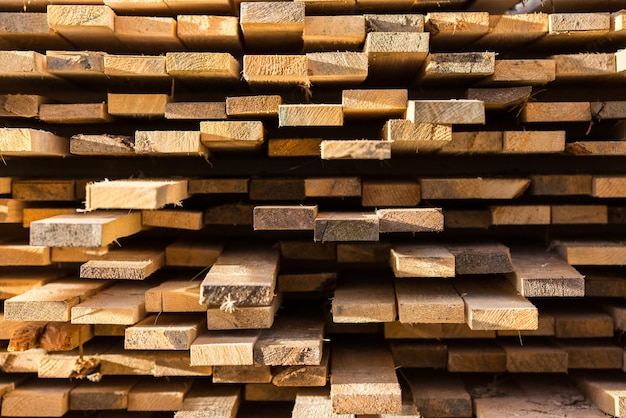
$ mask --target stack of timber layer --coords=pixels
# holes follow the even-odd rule
[[[626,238],[626,100],[626,0],[562,0],[517,2],[512,0],[321,0],[267,1],[217,0],[2,0],[0,8],[0,416],[86,416],[263,417],[389,417],[626,416]]]

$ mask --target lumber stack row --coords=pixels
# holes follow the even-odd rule
[[[252,2],[229,0],[7,0],[0,5],[0,416],[94,416],[257,417],[380,417],[625,416],[626,358],[622,335],[626,327],[625,157],[623,84],[626,4],[623,0],[530,2],[479,0],[309,0]]]

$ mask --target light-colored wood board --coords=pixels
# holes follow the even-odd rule
[[[294,127],[317,126],[343,126],[343,109],[341,105],[329,104],[281,104],[278,109],[279,115],[279,126],[283,127],[287,126]]]
[[[59,136],[47,131],[39,130],[28,128],[0,128],[0,154],[7,156],[65,156],[69,155],[69,139]]]
[[[80,278],[100,279],[143,280],[165,265],[165,254],[163,248],[122,248],[111,251],[96,260],[90,260],[80,266]]]
[[[314,232],[314,240],[319,242],[346,241],[378,241],[379,237],[379,218],[374,214],[367,213],[337,212],[327,212],[318,214],[315,219]]]
[[[487,242],[452,243],[447,245],[447,249],[455,256],[455,270],[457,275],[470,274],[486,274],[507,273],[513,271],[513,267],[511,263],[511,257],[509,248],[497,242]]]
[[[135,131],[135,152],[138,154],[163,155],[176,155],[187,156],[198,155],[208,157],[208,151],[201,141],[199,131]]]
[[[622,298],[626,293],[626,282],[620,273],[611,269],[606,271],[602,270],[584,270],[585,276],[585,295],[591,297],[617,297]],[[626,329],[626,322],[622,322],[616,315],[613,315],[616,329]]]
[[[47,100],[43,96],[28,94],[6,94],[4,95],[0,95],[0,116],[2,117],[33,118],[38,116],[39,110],[39,106]],[[0,13],[0,20],[2,16]]]
[[[522,178],[488,178],[479,177],[475,178],[420,178],[421,192],[422,199],[513,199],[519,197],[527,189],[530,184],[530,180]]]
[[[484,276],[470,280],[460,278],[454,279],[454,286],[465,302],[466,320],[471,329],[486,330],[510,329],[521,330],[533,330],[538,328],[538,311],[536,307],[516,291],[510,284],[500,277],[490,278]]]
[[[407,109],[406,118],[414,123],[460,124],[485,124],[485,110],[483,102],[475,100],[460,99],[458,100],[409,100]]]
[[[47,324],[41,335],[39,342],[40,347],[50,352],[65,351],[69,351],[81,346],[93,337],[93,329],[91,325],[83,324],[72,324],[65,322],[52,322]]]
[[[0,39],[6,42],[11,49],[20,50],[34,49],[38,50],[57,49],[66,49],[72,47],[68,42],[48,26],[47,17],[46,13],[38,12],[23,13],[15,12],[2,12],[0,15]]]
[[[305,10],[307,14],[331,14],[336,13],[340,14],[354,12],[356,5],[356,0],[294,0],[305,3]]]
[[[357,84],[363,82],[367,78],[369,67],[367,54],[360,52],[340,51],[334,52],[310,52],[306,54],[308,67],[307,71],[309,81],[315,85],[329,84],[334,85],[341,83],[341,85]]]
[[[142,210],[142,226],[152,227],[171,228],[187,230],[200,230],[204,228],[203,215],[203,211],[199,210],[162,209],[158,210]]]
[[[202,329],[206,328],[204,315],[198,314],[177,314],[170,313],[157,316],[152,314],[133,326],[126,328],[124,343],[125,350],[189,350],[192,343],[200,333]]]
[[[11,324],[11,321],[4,321],[4,313],[3,316],[3,322],[8,322],[7,328],[11,328],[11,332],[8,336],[9,341],[6,350],[9,352],[20,352],[39,347],[42,334],[48,323],[44,322],[32,322],[16,321]]]
[[[150,284],[144,292],[145,311],[150,312],[203,312],[207,310],[207,306],[199,303],[200,287],[200,282],[187,279],[169,279],[156,286]]]
[[[121,49],[121,44],[114,34],[114,22],[116,14],[112,9],[105,5],[62,5],[49,5],[47,9],[47,20],[50,28],[74,44],[84,49],[105,50],[109,48]]]
[[[62,417],[69,409],[69,398],[71,390],[76,386],[76,382],[66,381],[44,380],[36,379],[29,382],[24,383],[11,392],[4,395],[2,405],[2,416],[29,416]]]
[[[173,414],[175,418],[235,418],[237,412],[242,401],[241,390],[240,386],[212,385],[202,386],[196,385],[187,393],[184,400],[182,409]]]
[[[439,245],[407,244],[399,244],[393,246],[390,252],[390,263],[396,277],[400,278],[409,277],[421,277],[425,278],[438,277],[455,277],[455,256],[443,246]]]
[[[572,154],[578,156],[619,156],[626,155],[626,144],[622,141],[604,141],[595,140],[591,141],[578,141],[567,143],[565,147],[565,153]]]
[[[149,180],[132,179],[128,180],[118,180],[94,182],[87,185],[86,208],[89,212],[96,209],[158,209],[170,204],[181,205],[181,201],[189,197],[187,180],[161,180],[155,179]]]
[[[165,111],[165,119],[174,120],[219,120],[227,118],[224,102],[171,102],[166,104]]]
[[[23,210],[30,205],[29,203],[24,201],[11,198],[0,198],[0,223],[12,223],[19,224],[24,222]]]
[[[495,61],[494,71],[493,75],[486,80],[487,83],[504,84],[541,85],[555,81],[556,75],[556,66],[554,60],[550,59],[504,59]]]
[[[521,295],[528,297],[579,297],[585,295],[585,283],[584,276],[555,254],[541,249],[517,249],[511,252],[511,259],[514,271],[507,276]]]
[[[453,11],[451,12],[431,12],[426,15],[425,20],[425,29],[431,33],[432,39],[431,43],[434,48],[439,48],[469,44],[487,34],[490,28],[489,12],[461,12]]]
[[[566,135],[565,131],[505,131],[503,134],[503,144],[502,153],[562,153],[565,149],[565,145]]]
[[[282,294],[278,292],[273,298],[270,304],[266,306],[243,306],[227,310],[220,307],[209,307],[207,310],[207,329],[212,330],[250,329],[266,329],[272,327],[278,310],[280,308],[282,300]]]
[[[527,339],[522,346],[518,341],[503,342],[501,344],[506,353],[506,367],[508,372],[513,373],[567,373],[568,359],[567,352],[549,341],[541,339],[531,340]]]
[[[554,316],[542,310],[539,313],[538,322],[538,326],[536,330],[497,330],[497,336],[500,337],[507,336],[519,338],[528,336],[533,337],[553,337],[555,334],[555,320]]]
[[[46,71],[45,56],[32,50],[28,51],[2,51],[0,54],[2,65],[0,65],[0,77],[6,79],[17,78],[15,77],[30,79],[41,78],[53,80],[55,77]]]
[[[278,251],[264,246],[241,246],[232,248],[226,248],[221,254],[202,282],[200,302],[212,306],[219,306],[226,310],[232,310],[240,306],[266,306],[270,304],[274,296],[279,260]]]
[[[249,178],[221,178],[217,179],[213,178],[209,178],[205,179],[189,179],[189,194],[247,194],[249,191]]]
[[[448,144],[452,139],[452,128],[448,125],[429,123],[414,123],[409,120],[403,119],[390,119],[384,124],[382,134],[383,138],[392,143],[392,153],[397,154],[408,154],[425,153],[437,151]]]
[[[74,279],[61,279],[30,290],[22,294],[6,300],[4,306],[5,319],[16,321],[58,321],[63,322],[70,321],[72,308],[109,285],[107,282],[97,281],[93,282]]]
[[[604,413],[614,416],[622,416],[626,415],[626,409],[624,406],[624,398],[626,395],[626,382],[623,378],[622,373],[608,373],[592,373],[578,374],[574,377],[584,394]]]
[[[38,366],[47,353],[46,351],[40,348],[36,348],[21,352],[8,352],[4,347],[0,351],[0,370],[6,373],[27,373],[36,374],[38,371]]]
[[[307,76],[308,62],[306,55],[244,55],[243,60],[243,78],[250,86],[277,85],[292,85],[308,87],[310,83]]]
[[[552,242],[552,246],[560,256],[564,258],[568,264],[573,266],[580,265],[604,265],[608,266],[619,265],[623,265],[626,260],[626,247],[622,242],[604,241],[590,241],[561,240]]]
[[[254,209],[254,230],[313,230],[315,226],[315,221],[317,214],[317,205],[305,205],[295,206],[256,206]]]
[[[170,78],[166,72],[165,61],[165,57],[161,56],[133,55],[104,55],[104,74],[113,79],[145,81],[157,80],[165,82],[169,82]]]
[[[425,16],[421,14],[412,14],[408,13],[398,14],[366,14],[364,16],[368,32],[424,32],[424,24]]]
[[[420,75],[420,81],[424,83],[441,83],[470,82],[482,79],[495,73],[495,52],[451,52],[449,53],[430,53],[426,59],[423,69]]]
[[[281,95],[255,95],[253,96],[227,97],[226,100],[226,114],[230,117],[256,118],[261,117],[277,117],[279,107],[283,102]]]
[[[177,34],[177,21],[172,17],[157,17],[148,15],[146,16],[116,16],[114,20],[114,33],[117,39],[121,42],[129,49],[133,51],[147,53],[161,53],[164,51],[179,51],[185,49]]]
[[[332,301],[332,312],[333,322],[340,323],[390,322],[396,320],[396,299],[391,279],[387,277],[340,277],[337,282]]]
[[[523,104],[531,98],[532,86],[515,86],[513,87],[497,87],[491,88],[487,87],[481,88],[471,88],[467,89],[466,94],[467,99],[484,101],[486,110],[505,110],[512,109]]]
[[[592,119],[589,102],[527,102],[520,115],[520,121],[529,123],[544,122],[590,122]]]
[[[581,53],[579,54],[562,54],[553,56],[556,66],[556,80],[560,81],[563,80],[598,80],[616,75],[616,58],[614,53]]]
[[[473,132],[452,132],[451,140],[443,145],[438,151],[438,153],[445,154],[455,154],[470,153],[468,154],[498,153],[502,151],[502,132],[494,131],[477,131]]]
[[[191,344],[190,351],[190,364],[194,366],[223,366],[254,365],[253,349],[258,340],[259,334],[259,330],[253,330],[243,331],[239,330],[237,331],[210,331],[201,335]]]
[[[255,50],[264,49],[282,49],[292,50],[302,45],[302,36],[304,28],[305,14],[305,4],[301,2],[242,2],[240,8],[240,16],[239,21],[245,44],[247,49]]]
[[[304,47],[305,51],[356,50],[364,42],[366,33],[365,20],[364,16],[360,15],[338,15],[334,16],[326,15],[318,16],[305,16],[304,20],[303,37]]]
[[[607,206],[603,205],[551,205],[551,224],[604,224],[608,223],[608,211]]]
[[[379,219],[379,233],[408,232],[414,233],[419,232],[439,232],[443,231],[444,225],[444,217],[441,208],[408,208],[400,209],[378,209],[376,213]]]
[[[406,79],[412,79],[417,75],[420,67],[426,58],[429,50],[430,33],[416,32],[369,32],[366,36],[365,44],[363,50],[368,55],[369,69],[369,76],[376,78],[385,78],[387,74],[387,69],[393,67],[397,72],[397,76]]]
[[[216,242],[208,242],[201,240],[193,240],[181,238],[166,247],[166,266],[194,267],[207,267],[213,265],[223,250],[223,244]]]
[[[414,404],[419,413],[426,416],[441,417],[448,416],[465,417],[469,417],[473,416],[472,409],[472,400],[462,380],[457,375],[440,372],[416,371],[407,372],[407,381],[411,391]]]
[[[70,51],[46,51],[46,68],[51,74],[73,80],[84,81],[101,82],[105,80],[104,69],[104,57],[107,53],[96,51],[84,51],[80,52]]]
[[[241,68],[239,63],[230,53],[210,52],[166,52],[166,72],[176,79],[196,81],[203,80],[222,83],[225,82],[232,82],[236,83],[239,81]]]
[[[256,149],[264,143],[264,130],[262,122],[258,121],[205,121],[200,122],[201,142],[211,150],[228,150],[239,151],[247,149]]]
[[[332,404],[332,411],[336,414],[372,414],[397,413],[401,411],[402,406],[401,391],[396,374],[392,356],[387,347],[370,342],[366,344],[338,344],[333,346],[331,366],[330,393]]]
[[[406,111],[408,100],[408,93],[407,89],[344,89],[342,92],[342,103],[344,116],[364,118],[373,117],[403,117]]]
[[[337,414],[333,413],[331,400],[329,390],[326,388],[304,388],[297,391],[292,413],[292,418],[321,418],[325,417],[338,418],[353,418],[355,414]]]
[[[272,384],[279,387],[322,387],[327,385],[329,368],[330,351],[330,347],[327,343],[323,350],[322,360],[319,365],[289,366],[279,369],[274,375],[272,379]]]
[[[176,411],[182,409],[184,399],[191,387],[192,381],[188,379],[177,379],[171,378],[166,380],[162,379],[144,378],[132,388],[128,395],[128,411]]]
[[[410,179],[387,180],[383,179],[366,179],[362,181],[362,192],[361,205],[365,207],[409,207],[416,206],[420,201],[420,185],[418,181]]]
[[[234,52],[238,51],[242,48],[240,40],[239,27],[239,20],[234,16],[204,15],[177,15],[177,36],[189,50],[208,50]]]
[[[448,280],[437,279],[427,280],[415,280],[401,279],[395,281],[399,320],[401,323],[418,324],[430,323],[434,324],[453,323],[465,323],[465,308],[463,300]]]
[[[622,191],[622,187],[626,182],[626,177],[618,175],[594,175],[592,179],[592,187],[591,194],[593,197],[604,198],[615,198],[622,197],[626,194]]]
[[[489,32],[472,44],[472,48],[476,50],[504,50],[507,46],[516,45],[522,46],[538,39],[546,35],[549,29],[549,19],[548,14],[540,13],[504,14],[499,10],[497,12],[490,6],[489,27]],[[497,5],[493,3],[493,6],[500,7],[500,3]],[[482,6],[476,4],[477,10]]]
[[[504,205],[500,206],[490,206],[491,216],[491,225],[546,225],[551,223],[551,207],[548,205]]]
[[[275,366],[308,365],[320,365],[322,359],[324,326],[321,321],[311,318],[305,318],[292,315],[283,315],[278,317],[270,329],[262,330],[254,347],[254,363]]]
[[[391,141],[386,141],[361,139],[363,140],[323,140],[320,145],[321,151],[321,159],[326,160],[344,159],[365,160],[386,160],[391,158]]]
[[[71,311],[71,320],[73,324],[103,324],[132,325],[138,322],[145,317],[146,313],[144,297],[145,292],[152,286],[148,283],[118,283],[106,289],[102,290],[89,299],[73,307]]]
[[[343,198],[348,197],[357,197],[361,196],[361,177],[311,177],[309,178],[305,178],[304,184],[306,197],[339,197]]]
[[[51,247],[51,261],[54,263],[66,262],[71,263],[84,263],[91,260],[96,260],[101,258],[108,253],[110,246],[106,245],[101,247]]]
[[[130,156],[134,155],[134,136],[102,134],[92,135],[77,134],[70,138],[69,147],[69,153],[76,155],[96,155],[119,156]]]

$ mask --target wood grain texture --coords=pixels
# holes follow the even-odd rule
[[[390,263],[396,277],[455,277],[455,260],[454,255],[442,246],[430,246],[415,244],[394,245],[390,253]]]
[[[332,302],[332,310],[333,322],[344,323],[390,322],[396,320],[396,300],[393,287],[393,282],[387,277],[356,278],[352,277],[339,277]]]
[[[421,414],[428,416],[446,416],[471,417],[472,413],[471,398],[462,380],[456,375],[439,372],[412,372],[407,376],[408,384],[411,389],[414,404]]]
[[[307,71],[309,81],[315,85],[326,84],[334,84],[341,83],[345,85],[356,84],[363,82],[368,76],[369,67],[368,62],[368,57],[365,53],[345,51],[347,52],[310,52],[306,54],[308,70]]]
[[[346,241],[378,241],[379,237],[379,219],[375,214],[361,213],[326,212],[318,214],[315,219],[314,234],[314,240],[319,242]]]
[[[401,279],[395,281],[396,295],[398,306],[399,322],[413,324],[430,323],[434,324],[453,323],[465,323],[465,306],[463,300],[449,281],[440,279],[420,280]]]
[[[97,209],[158,209],[169,204],[180,205],[181,201],[189,197],[187,180],[114,180],[91,183],[87,185],[86,209],[89,211]]]
[[[371,179],[363,180],[362,187],[362,194],[361,205],[367,207],[391,207],[416,206],[420,201],[420,184],[415,180],[407,179],[387,180],[383,179],[377,180]]]
[[[346,159],[359,160],[386,160],[391,158],[391,152],[392,146],[390,141],[372,140],[361,139],[363,140],[323,140],[320,145],[321,151],[321,159],[326,160]]]
[[[258,330],[250,330],[246,331],[212,331],[201,335],[191,344],[190,351],[190,364],[193,366],[227,366],[250,365],[254,364],[254,358],[253,353],[254,347],[258,340],[259,334]]]
[[[143,318],[146,314],[144,298],[144,294],[152,286],[147,283],[119,283],[99,292],[91,298],[73,307],[71,313],[71,322],[77,324],[108,324],[133,325]]]
[[[36,415],[50,417],[62,417],[69,409],[69,396],[76,383],[68,381],[59,382],[50,380],[41,380],[37,379],[23,384],[11,392],[4,395],[2,405],[2,416],[32,416]]]
[[[314,319],[284,316],[279,316],[270,329],[261,331],[259,338],[254,347],[254,363],[269,365],[319,365],[322,359],[323,339],[323,323]]]
[[[410,121],[416,123],[460,124],[485,124],[484,102],[474,100],[409,100],[406,117]]]
[[[157,316],[151,315],[134,325],[126,329],[124,341],[124,348],[127,350],[188,350],[193,342],[205,326],[205,319],[204,315],[192,314],[176,314],[170,313]]]
[[[439,232],[443,231],[444,225],[444,219],[443,214],[440,208],[407,208],[405,209],[379,209],[375,212],[379,218],[379,232],[383,233],[398,232]]]
[[[207,312],[207,329],[212,330],[250,329],[264,329],[271,328],[273,324],[278,310],[281,306],[282,300],[282,293],[277,293],[268,306],[238,306],[232,311],[218,307],[208,307]]]

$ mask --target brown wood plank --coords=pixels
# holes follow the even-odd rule
[[[369,278],[357,277],[339,277],[332,302],[332,308],[333,322],[344,323],[390,322],[396,320],[396,300],[393,288],[393,282],[387,277],[373,277]]]

